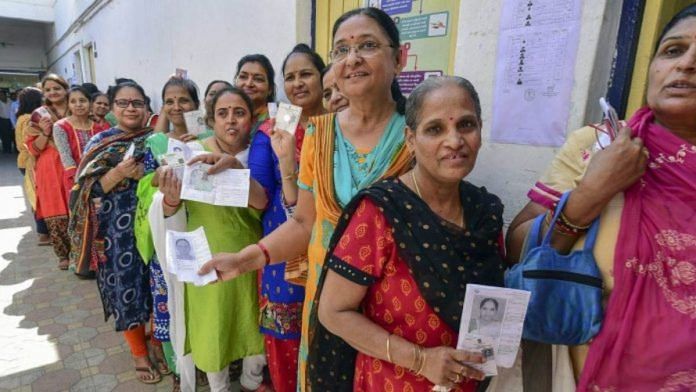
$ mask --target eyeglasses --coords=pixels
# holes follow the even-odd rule
[[[117,107],[126,109],[129,105],[131,105],[136,109],[141,109],[145,107],[145,101],[143,100],[136,100],[120,99],[116,99],[118,100],[114,100],[114,103]]]
[[[394,48],[394,45],[390,44],[387,45],[372,41],[367,40],[356,45],[340,45],[334,48],[330,53],[330,57],[332,61],[341,61],[348,57],[348,56],[353,49],[356,55],[362,57],[369,57],[374,55],[383,47],[389,47]]]

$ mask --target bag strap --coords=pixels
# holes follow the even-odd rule
[[[550,223],[549,228],[543,240],[542,245],[547,247],[550,246],[551,237],[553,232],[553,229],[570,195],[571,190],[565,193],[564,193],[558,203],[553,218]],[[592,252],[595,244],[598,233],[600,220],[598,216],[591,225],[587,234],[586,237],[583,249],[584,252]],[[543,222],[545,215],[543,215],[536,219],[532,228],[534,233],[540,232],[541,228],[537,226]],[[535,243],[538,243],[538,239],[535,239]]]
[[[561,212],[565,206],[570,194],[570,190],[569,192],[564,193],[559,201],[555,210],[554,215],[549,225],[549,227],[542,243],[542,246],[549,247],[550,245],[553,229],[559,217]]]

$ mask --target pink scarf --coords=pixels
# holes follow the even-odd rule
[[[648,168],[642,178],[625,192],[625,199],[613,270],[615,286],[609,299],[602,328],[592,343],[577,391],[696,391],[696,147],[679,138],[663,127],[655,123],[652,111],[643,107],[629,122],[635,136],[642,137],[650,153]]]

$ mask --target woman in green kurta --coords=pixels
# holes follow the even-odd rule
[[[234,281],[199,287],[185,283],[185,303],[184,310],[186,321],[185,351],[191,353],[196,366],[207,373],[212,391],[228,388],[227,366],[234,360],[245,358],[243,373],[240,382],[245,389],[256,389],[262,380],[254,377],[251,366],[258,365],[247,359],[263,353],[262,337],[258,330],[257,273],[251,272]],[[186,230],[191,231],[203,226],[212,252],[236,252],[248,245],[257,242],[261,235],[260,215],[268,200],[262,186],[251,180],[248,208],[216,206],[199,202],[180,200],[180,182],[170,168],[162,168],[159,175],[160,188],[164,196],[162,203],[165,217],[173,215],[184,205],[187,215]],[[200,142],[205,150],[216,154],[210,157],[226,154],[236,157],[239,169],[245,168],[248,154],[249,135],[252,125],[253,104],[240,89],[228,88],[218,92],[212,102],[214,125],[214,136]]]

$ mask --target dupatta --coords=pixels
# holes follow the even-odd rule
[[[88,276],[90,271],[95,271],[97,266],[89,261],[97,259],[92,257],[97,250],[103,250],[103,243],[96,241],[97,230],[96,221],[96,213],[91,202],[93,186],[107,171],[119,164],[131,143],[135,143],[135,151],[134,156],[137,160],[142,157],[146,137],[150,134],[151,128],[146,128],[136,132],[125,132],[112,128],[113,133],[100,140],[85,153],[77,170],[76,182],[71,192],[69,205],[71,213],[68,228],[68,232],[71,243],[70,260],[76,267],[76,275]]]
[[[577,390],[616,391],[672,391],[693,390],[696,386],[696,148],[655,122],[654,113],[648,108],[642,108],[628,121],[635,135],[642,138],[650,154],[646,171],[642,178],[625,191],[625,200],[617,242],[613,269],[615,285],[608,302],[602,328],[591,344],[587,360]]]
[[[459,331],[459,326],[466,284],[473,283],[503,287],[504,264],[498,241],[502,228],[503,205],[498,197],[465,181],[460,182],[459,195],[464,210],[466,227],[462,229],[445,221],[432,211],[426,203],[397,179],[385,179],[359,192],[345,208],[332,237],[323,266],[309,321],[309,334],[308,381],[313,391],[351,391],[353,386],[356,351],[338,336],[332,334],[319,322],[318,315],[319,303],[327,272],[331,265],[343,262],[333,259],[333,251],[339,243],[352,217],[364,198],[369,199],[380,209],[391,226],[394,241],[399,244],[397,251],[400,258],[407,263],[422,296],[444,322],[455,332]]]

